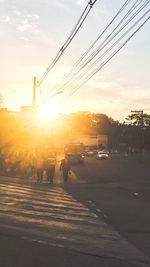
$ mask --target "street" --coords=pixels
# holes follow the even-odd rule
[[[45,182],[39,186],[35,181],[12,178],[1,177],[0,186],[0,214],[1,256],[0,266],[48,266],[52,261],[54,266],[84,266],[86,260],[86,266],[129,266],[149,266],[150,246],[150,233],[149,229],[150,221],[149,209],[150,211],[149,165],[149,161],[143,162],[138,158],[130,158],[125,155],[112,156],[107,160],[97,160],[94,158],[86,158],[84,166],[76,165],[72,167],[72,171],[68,183],[64,184],[57,168],[54,183],[54,185],[49,185]],[[19,247],[23,248],[21,251],[18,256]]]
[[[85,168],[74,167],[75,172],[82,182],[80,185],[72,186],[70,192],[89,206],[98,214],[99,208],[104,214],[106,219],[110,223],[124,236],[133,243],[140,249],[150,257],[150,212],[149,214],[150,206],[150,162],[149,158],[143,162],[140,157],[128,157],[125,155],[117,156],[113,156],[108,160],[97,161],[93,158],[86,159]]]
[[[150,106],[149,102],[150,94],[150,77],[149,73],[150,53],[150,39],[148,22],[150,21],[150,0],[129,0],[115,1],[79,0],[73,1],[65,0],[48,1],[0,0],[0,9],[1,55],[0,66],[1,70],[0,85],[0,267],[136,267],[150,267]]]

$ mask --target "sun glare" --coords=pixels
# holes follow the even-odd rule
[[[60,109],[57,105],[51,104],[48,106],[46,106],[40,109],[38,113],[39,116],[41,120],[45,121],[52,120],[56,118],[60,112]]]

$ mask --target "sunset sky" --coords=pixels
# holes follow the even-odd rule
[[[0,79],[0,92],[4,99],[4,105],[10,109],[16,110],[20,110],[20,106],[32,104],[32,97],[33,77],[36,76],[40,78],[59,50],[68,36],[83,11],[88,2],[87,0],[22,0],[0,0],[0,38],[1,42],[0,57],[0,68],[1,72]],[[144,109],[145,112],[150,113],[150,24],[149,20],[144,26],[110,62],[87,83],[78,91],[64,102],[59,103],[60,97],[50,100],[59,105],[59,111],[65,113],[79,111],[88,111],[106,114],[117,120],[122,121],[128,116],[131,110]],[[85,21],[81,29],[51,73],[48,74],[43,84],[43,93],[46,97],[53,88],[60,83],[62,77],[69,71],[75,62],[85,51],[96,38],[113,17],[124,2],[124,0],[97,0],[89,15]],[[145,10],[149,10],[149,4]]]

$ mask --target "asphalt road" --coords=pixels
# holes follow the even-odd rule
[[[150,208],[149,160],[142,162],[140,158],[131,158],[122,155],[109,157],[109,160],[96,160],[93,158],[86,159],[85,166],[74,165],[68,183],[65,185],[57,168],[54,186],[47,185],[47,183],[38,186],[34,180],[24,180],[2,177],[0,179],[0,267],[49,266],[79,266],[105,266],[109,267],[150,266],[150,237],[150,217],[149,212]]]
[[[150,257],[150,159],[148,158],[143,162],[142,158],[138,155],[137,157],[124,155],[113,155],[107,160],[97,160],[93,158],[86,158],[84,167],[80,166],[74,166],[73,170],[76,176],[76,185],[71,186],[71,183],[67,189],[69,192],[100,216],[103,216],[107,222],[114,226],[120,234],[128,239],[132,243]]]

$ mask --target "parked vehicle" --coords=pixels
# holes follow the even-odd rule
[[[85,154],[87,157],[91,157],[96,155],[97,153],[97,146],[89,146],[91,147],[87,147],[85,150]]]
[[[84,164],[84,145],[81,143],[70,143],[66,145],[64,150],[65,154],[68,158],[68,160],[69,160],[71,164]]]
[[[108,159],[109,157],[109,152],[105,151],[98,151],[96,155],[96,159]]]

